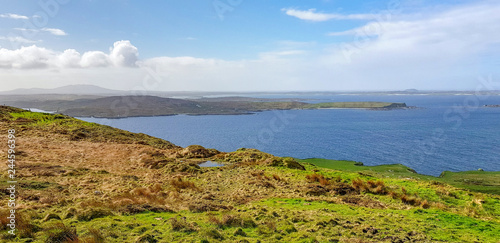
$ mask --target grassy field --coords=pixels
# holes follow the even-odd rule
[[[343,171],[356,172],[363,174],[381,178],[396,178],[403,179],[407,178],[411,179],[427,181],[434,181],[449,184],[461,188],[468,189],[472,191],[482,192],[500,195],[500,172],[482,171],[473,171],[453,172],[445,171],[438,177],[419,174],[412,169],[401,164],[370,166],[363,166],[363,164],[359,162],[349,161],[343,161],[313,158],[311,159],[299,160],[300,162],[313,164],[320,167]]]
[[[410,169],[401,165],[391,165],[368,167],[355,162],[316,159],[302,160],[278,157],[253,149],[242,149],[226,153],[196,145],[182,148],[160,139],[74,119],[66,116],[28,112],[18,109],[0,106],[0,134],[7,134],[7,129],[16,129],[17,190],[16,235],[7,234],[7,207],[0,208],[0,241],[5,242],[430,242],[498,242],[500,231],[500,197],[495,189],[498,182],[498,172],[481,172],[445,173],[440,178],[416,174]],[[0,185],[1,205],[7,205],[8,195],[5,169]],[[204,161],[216,161],[226,166],[207,168],[197,166]],[[0,136],[0,144],[7,144],[5,136]],[[6,149],[0,149],[0,156],[6,157]]]

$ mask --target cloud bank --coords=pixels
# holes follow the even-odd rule
[[[138,55],[138,49],[128,41],[116,41],[108,54],[101,51],[91,51],[81,54],[77,51],[73,49],[68,49],[61,53],[34,45],[26,47],[22,47],[16,50],[0,49],[0,68],[7,69],[29,69],[52,68],[69,68],[124,67],[137,67]]]

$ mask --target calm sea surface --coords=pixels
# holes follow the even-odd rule
[[[99,123],[130,131],[143,133],[162,138],[181,146],[196,144],[228,152],[243,147],[255,148],[279,156],[289,156],[299,158],[322,158],[360,161],[367,165],[391,164],[400,163],[410,167],[420,173],[438,176],[444,170],[457,171],[482,169],[500,171],[500,108],[485,108],[484,104],[500,104],[500,96],[475,96],[454,95],[447,96],[407,95],[374,96],[358,95],[314,96],[302,96],[294,95],[293,97],[314,99],[309,102],[358,101],[373,101],[404,102],[419,109],[381,111],[348,109],[269,111],[248,115],[173,116],[112,119],[82,118],[84,120]]]

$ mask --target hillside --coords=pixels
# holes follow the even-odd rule
[[[3,206],[0,211],[1,241],[14,242],[497,242],[500,234],[500,197],[497,190],[482,190],[486,187],[498,185],[498,172],[478,172],[447,173],[441,178],[418,175],[409,168],[397,165],[392,166],[366,167],[354,162],[317,160],[300,160],[278,157],[252,149],[242,149],[229,153],[225,153],[195,145],[183,148],[166,141],[143,134],[137,134],[60,115],[30,112],[10,107],[0,106],[0,145],[0,156],[7,158],[8,130],[15,129],[16,187],[16,236],[8,234],[8,208]],[[7,166],[3,168],[0,188],[1,204],[7,205],[9,190]],[[203,167],[199,165],[206,161],[213,161],[226,165],[221,167]],[[480,177],[483,183],[475,187],[466,187],[470,179]],[[178,105],[189,105],[190,100]]]
[[[246,114],[269,110],[312,109],[337,108],[387,109],[394,109],[407,108],[406,104],[402,103],[374,102],[339,102],[312,104],[296,101],[283,101],[279,99],[257,99],[237,97],[215,98],[208,98],[192,100],[167,98],[152,96],[121,96],[99,97],[74,98],[58,99],[33,99],[20,97],[2,96],[0,99],[0,103],[18,107],[31,108],[35,108],[48,111],[56,111],[63,114],[75,117],[101,117],[112,118],[146,116],[161,116],[182,114],[195,115],[217,115]]]

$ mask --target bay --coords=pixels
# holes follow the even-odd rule
[[[118,119],[80,118],[87,121],[99,123],[134,132],[144,133],[165,139],[183,147],[196,144],[226,152],[230,152],[242,147],[253,148],[279,156],[288,156],[298,158],[321,158],[359,161],[367,165],[373,165],[401,163],[414,169],[419,173],[437,176],[444,170],[457,171],[482,169],[492,171],[500,171],[500,108],[487,108],[485,104],[500,104],[500,96],[448,95],[439,96],[431,95],[296,95],[291,96],[279,94],[258,96],[264,98],[288,98],[293,97],[308,99],[312,102],[363,101],[404,102],[411,106],[417,106],[417,109],[388,110],[334,109],[271,111],[260,112],[250,115],[229,115],[138,117]]]

